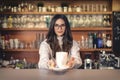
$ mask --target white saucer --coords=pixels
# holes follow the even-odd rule
[[[56,67],[51,70],[60,72],[65,71],[69,69],[69,67],[65,67],[59,68]]]

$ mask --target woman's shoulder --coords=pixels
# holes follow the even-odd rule
[[[73,41],[73,45],[79,45],[78,41],[74,40]]]
[[[40,45],[48,45],[47,40],[48,39],[46,39],[42,41]]]
[[[73,46],[76,47],[80,47],[80,45],[78,41],[74,40],[73,41]]]

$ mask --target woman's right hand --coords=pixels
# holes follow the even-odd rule
[[[56,64],[54,60],[50,59],[48,62],[48,66],[50,70],[51,69],[55,68]]]

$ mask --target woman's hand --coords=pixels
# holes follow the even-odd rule
[[[67,65],[70,69],[71,68],[74,66],[75,58],[73,57],[71,57],[67,63]]]
[[[51,60],[48,61],[48,65],[49,69],[53,69],[56,65],[55,61],[51,59]]]

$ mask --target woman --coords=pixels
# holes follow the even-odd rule
[[[56,52],[62,51],[67,52],[69,53],[70,57],[69,61],[65,64],[70,68],[79,68],[81,66],[82,62],[82,61],[80,57],[80,52],[79,54],[80,49],[79,44],[74,40],[73,39],[70,28],[70,25],[66,16],[65,15],[57,14],[52,18],[52,20],[51,21],[49,30],[45,40],[41,43],[39,51],[40,59],[38,65],[39,68],[46,68],[44,69],[54,68],[56,65],[55,61],[54,61],[56,56]]]

